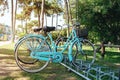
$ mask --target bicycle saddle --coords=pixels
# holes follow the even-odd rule
[[[55,27],[54,26],[50,27],[51,26],[46,26],[42,28],[36,28],[35,27],[34,32],[38,32],[42,30],[45,32],[48,32],[56,30],[55,29]]]

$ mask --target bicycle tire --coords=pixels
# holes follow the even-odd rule
[[[33,37],[29,37],[25,38],[22,40],[20,42],[17,46],[15,52],[15,60],[18,66],[23,70],[27,72],[32,72],[30,73],[37,72],[38,72],[42,70],[48,65],[49,61],[41,61],[37,59],[33,59],[30,55],[31,52],[34,51],[42,51],[46,48],[47,51],[50,51],[50,47],[46,41],[47,40],[45,40],[40,37],[32,36]],[[41,48],[39,50],[38,46],[40,45],[41,42],[43,44]]]
[[[81,39],[80,37],[80,40],[75,42],[74,43],[72,46],[72,50],[73,48],[72,53],[73,61],[72,62],[75,66],[81,68],[82,69],[86,69],[90,67],[94,62],[96,57],[96,51],[94,46],[90,41],[86,39]],[[77,48],[76,50],[74,46],[76,46],[77,45],[76,49]]]
[[[36,59],[32,61],[29,62],[27,61],[28,62],[24,61],[18,57],[19,61],[21,61],[23,63],[28,64],[32,64],[38,61],[38,59]],[[19,41],[20,41],[26,37],[28,36],[23,36],[25,37],[20,38],[16,44],[15,45],[15,52],[16,50],[16,46],[18,45]]]

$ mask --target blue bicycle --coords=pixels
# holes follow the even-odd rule
[[[70,64],[76,67],[79,67],[80,65],[83,61],[90,64],[91,66],[94,63],[96,55],[96,51],[93,44],[88,40],[87,39],[79,38],[76,33],[76,30],[74,29],[73,28],[68,38],[61,37],[57,42],[57,43],[54,42],[52,36],[50,32],[55,30],[55,27],[47,27],[43,28],[39,28],[34,31],[39,31],[43,30],[47,35],[46,37],[42,35],[32,34],[27,35],[20,39],[17,43],[15,47],[15,59],[18,66],[23,70],[27,72],[38,72],[42,70],[47,66],[49,62],[58,63],[63,63],[67,55],[67,62],[72,63]],[[81,67],[85,67],[87,66],[83,66]]]

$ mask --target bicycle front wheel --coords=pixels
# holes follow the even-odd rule
[[[50,51],[50,48],[46,41],[46,40],[43,39],[39,37],[33,36],[32,37],[28,37],[20,41],[20,42],[17,46],[15,52],[15,59],[18,66],[23,70],[27,72],[37,72],[42,70],[48,65],[49,61],[41,61],[37,59],[33,58],[29,55],[31,55],[31,52],[40,51],[40,52],[45,51]],[[40,46],[42,47],[39,47]]]
[[[76,66],[83,67],[87,67],[93,64],[95,60],[96,56],[96,51],[94,46],[89,40],[85,39],[80,39],[80,40],[75,42],[73,45],[72,50],[73,48],[72,52],[73,60],[73,64]]]

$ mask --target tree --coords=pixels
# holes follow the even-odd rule
[[[42,25],[44,21],[42,22],[41,22],[43,18],[44,20],[44,16],[45,14],[50,15],[51,13],[54,14],[52,13],[54,10],[55,13],[62,12],[62,10],[59,6],[58,8],[58,3],[57,5],[55,0],[53,1],[54,0],[50,1],[45,1],[43,0],[43,2],[42,4],[42,0],[33,0],[35,1],[27,0],[29,1],[18,0],[19,5],[22,9],[23,7],[23,12],[25,12],[26,10],[26,12],[31,14],[31,12],[34,12],[35,16],[37,14],[39,26],[40,28],[40,24],[42,26],[44,25]],[[31,9],[28,9],[28,7],[31,7]],[[41,7],[44,6],[44,9]],[[25,7],[23,6],[26,5]]]
[[[52,27],[53,25],[53,19],[55,13],[56,15],[56,27],[58,23],[57,24],[58,20],[58,14],[62,12],[63,12],[63,10],[61,6],[59,1],[54,0],[50,3],[52,4],[50,10],[52,11],[50,12],[52,16]]]
[[[79,1],[78,5],[79,3],[78,16],[79,22],[83,25],[89,30],[90,34],[90,39],[91,37],[93,41],[103,41],[107,43],[109,41],[113,43],[117,44],[119,43],[120,45],[120,34],[118,30],[120,29],[120,17],[118,17],[120,14],[120,1],[118,0],[79,0]],[[73,16],[74,17],[75,17],[74,13]],[[74,12],[74,11],[75,10],[71,11]]]
[[[24,20],[24,15],[21,11],[21,13],[16,15],[16,19],[21,21],[21,25],[23,29],[24,26],[24,22],[23,24]]]
[[[38,17],[38,25],[39,23],[38,27],[40,27],[40,17],[41,5],[42,2],[40,1],[36,1],[38,2],[34,2],[34,11],[37,13]]]
[[[31,5],[32,1],[31,0],[21,1],[23,0],[18,0],[18,3],[19,7],[23,9],[20,14],[17,15],[17,18],[18,20],[21,19],[21,25],[24,25],[23,21],[25,21],[25,26],[22,26],[26,28],[24,28],[25,30],[26,35],[28,32],[28,28],[27,23],[29,19],[30,21],[30,17],[33,10],[33,6]]]
[[[99,23],[94,25],[96,25],[95,30],[98,31],[99,31],[100,39],[100,40],[104,40],[106,42],[110,41],[111,42],[115,44],[120,44],[120,32],[119,34],[120,26],[120,17],[118,17],[120,14],[120,2],[119,4],[117,0],[113,0],[115,1],[110,1],[108,2],[112,4],[109,4],[103,7],[106,8],[101,10],[103,11],[99,12],[97,12],[93,15],[95,16],[93,17],[96,22],[97,23]],[[108,3],[107,1],[106,3]],[[106,33],[103,33],[104,32]]]
[[[6,0],[0,0],[0,16],[4,16],[5,11],[9,9],[8,5],[8,1]]]
[[[70,32],[69,23],[70,25],[69,21],[70,23],[69,18],[70,16],[68,4],[68,0],[64,0],[65,4],[66,10],[65,10],[67,18],[66,17],[68,27],[68,31],[67,35],[68,37]]]
[[[28,26],[30,26],[28,28],[29,32],[32,32],[32,27],[35,27],[39,25],[38,22],[38,20],[32,20],[28,22]]]
[[[14,42],[15,36],[15,31],[14,18],[15,18],[14,15],[15,15],[14,12],[14,2],[15,1],[11,0],[11,18],[12,24],[11,22],[12,31],[11,29],[12,33],[12,42]]]

